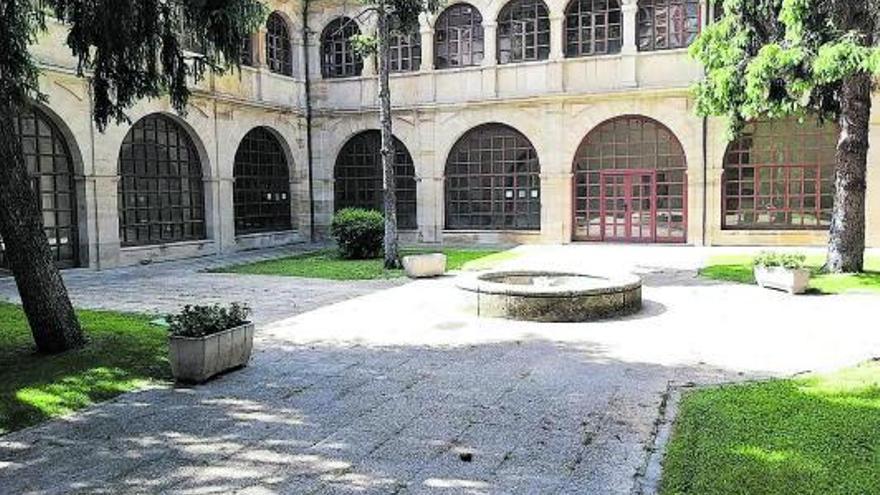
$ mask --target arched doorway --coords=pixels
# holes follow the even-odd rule
[[[641,116],[625,116],[612,119],[601,124],[587,135],[579,146],[574,159],[574,240],[652,243],[686,243],[687,207],[687,171],[685,154],[680,143],[670,130],[655,120]]]
[[[34,189],[38,192],[43,218],[44,229],[55,260],[62,269],[79,266],[79,253],[76,187],[74,177],[73,159],[67,142],[60,130],[47,114],[35,106],[31,106],[18,116],[17,124],[25,161]],[[0,268],[7,267],[2,241],[0,241]]]
[[[345,208],[362,208],[383,211],[384,207],[383,176],[381,161],[381,136],[378,130],[368,130],[355,135],[344,145],[337,158],[334,171],[335,211]],[[412,157],[404,144],[395,137],[394,141],[395,155],[395,180],[397,200],[397,219],[399,229],[417,229],[417,205],[415,171]]]

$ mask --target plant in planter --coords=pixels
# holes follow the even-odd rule
[[[185,306],[181,312],[167,317],[170,332],[169,347],[170,362],[175,379],[180,382],[201,383],[218,374],[228,370],[245,366],[249,361],[253,345],[254,325],[248,320],[251,310],[246,304],[234,303],[227,307],[218,305],[202,306]]]
[[[805,266],[806,256],[802,254],[762,252],[754,259],[754,275],[759,287],[778,289],[794,294],[803,294],[808,289],[811,273]]]

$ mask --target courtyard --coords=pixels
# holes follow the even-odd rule
[[[612,269],[637,273],[644,279],[644,308],[639,314],[615,320],[575,324],[531,323],[475,317],[470,295],[456,287],[456,275],[418,281],[395,278],[366,281],[345,281],[216,272],[218,268],[293,255],[322,248],[303,246],[101,271],[75,270],[64,272],[76,307],[162,314],[187,303],[247,301],[253,305],[257,331],[254,357],[248,367],[197,387],[175,387],[161,382],[76,413],[0,437],[0,492],[13,493],[655,493],[660,479],[659,463],[680,396],[695,387],[837,370],[880,356],[880,335],[865,323],[878,296],[863,293],[795,296],[699,277],[696,272],[711,258],[745,251],[737,249],[617,245],[519,246],[495,265],[500,268],[572,269],[603,273]],[[10,279],[1,279],[0,295],[15,302],[15,288]]]

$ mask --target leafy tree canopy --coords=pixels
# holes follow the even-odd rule
[[[104,129],[111,120],[126,121],[125,110],[138,100],[168,94],[175,109],[183,114],[190,93],[187,82],[202,78],[207,67],[219,72],[238,63],[243,43],[263,22],[267,13],[260,0],[4,0],[0,7],[0,103],[12,107],[25,104],[31,99],[42,99],[38,83],[39,68],[28,49],[45,29],[48,15],[69,26],[67,44],[78,61],[78,71],[91,79],[94,96],[94,118],[99,128]],[[192,56],[185,47],[199,47],[199,56]]]
[[[702,115],[723,115],[728,117],[732,138],[741,128],[745,121],[756,119],[772,119],[793,116],[815,115],[821,119],[837,120],[841,112],[840,91],[843,79],[859,73],[880,73],[880,0],[724,0],[724,18],[709,26],[691,47],[691,55],[703,63],[707,77],[697,85],[697,111]]]

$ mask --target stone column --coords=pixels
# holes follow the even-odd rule
[[[484,56],[482,65],[488,67],[492,67],[497,65],[497,23],[493,21],[484,21],[483,25],[484,33]]]
[[[422,23],[420,28],[421,46],[421,63],[420,70],[423,72],[433,71],[434,67],[434,30],[426,23]]]
[[[623,0],[621,7],[623,18],[623,37],[622,54],[627,55],[636,54],[638,51],[637,45],[638,29],[637,23],[638,9],[638,0]]]
[[[564,46],[565,34],[565,17],[562,15],[556,15],[550,18],[550,60],[561,60],[565,58]]]
[[[266,48],[267,50],[266,41],[266,33],[265,29],[261,29],[252,36],[253,60],[253,65],[257,68],[268,68]]]
[[[368,55],[363,58],[363,69],[360,76],[367,77],[375,77],[377,74],[376,66],[377,60],[375,55]]]
[[[700,0],[700,31],[703,31],[707,25],[711,23],[712,15],[710,2],[707,0]]]
[[[621,61],[619,78],[622,86],[627,87],[635,87],[638,85],[637,76],[637,61],[638,49],[636,40],[638,35],[637,30],[638,0],[624,0],[621,7],[623,18],[623,43],[621,53]]]

